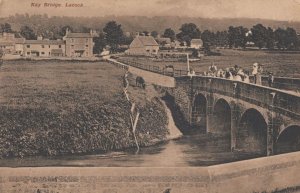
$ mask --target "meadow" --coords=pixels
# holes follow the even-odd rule
[[[129,114],[131,106],[123,94],[123,79],[124,71],[106,62],[74,62],[52,61],[6,61],[0,70],[0,157],[20,157],[34,155],[52,155],[78,153],[99,152],[126,148],[135,146],[131,131]],[[151,98],[143,91],[131,85],[132,95],[132,100],[140,101],[139,106],[141,114],[137,130],[138,139],[141,146],[146,146],[158,141],[164,140],[167,133],[165,110],[155,96]]]

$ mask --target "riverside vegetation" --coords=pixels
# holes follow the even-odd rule
[[[130,105],[123,93],[123,85],[122,78],[124,71],[104,62],[93,63],[89,62],[68,62],[46,61],[11,61],[6,63],[0,68],[0,157],[20,157],[38,155],[54,155],[99,152],[104,152],[121,149],[135,147],[135,143],[130,126]],[[148,146],[166,140],[168,132],[167,127],[167,116],[158,94],[153,93],[150,86],[144,90],[134,86],[134,77],[130,74],[129,79],[130,86],[128,91],[139,109],[141,113],[136,132],[137,138],[140,146]]]

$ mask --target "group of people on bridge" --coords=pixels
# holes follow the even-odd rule
[[[233,66],[235,67],[226,68],[225,70],[221,69],[218,69],[216,65],[212,64],[209,68],[208,72],[204,72],[204,75],[207,76],[225,78],[231,80],[242,81],[248,83],[250,83],[249,75],[249,71],[246,71],[238,66],[238,65]]]
[[[225,70],[221,69],[218,69],[216,65],[212,64],[209,68],[207,72],[204,72],[204,76],[206,76],[224,78],[231,80],[241,81],[246,83],[250,83],[250,72],[247,70],[245,70],[237,65],[233,67],[227,68]],[[253,82],[252,83],[260,85],[262,85],[262,77],[261,77],[263,70],[263,65],[258,63],[254,63],[252,67]],[[268,74],[268,86],[272,87],[273,81],[274,83],[274,77],[273,75],[270,71]]]

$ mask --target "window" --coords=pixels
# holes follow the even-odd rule
[[[41,52],[42,55],[46,54],[44,53],[46,52]]]
[[[30,48],[30,45],[26,45],[27,48]]]
[[[59,45],[59,49],[60,48],[63,46]]]
[[[88,45],[85,46],[88,47]]]
[[[154,54],[156,51],[154,48],[153,50]]]
[[[40,46],[43,48],[46,46],[42,45]]]
[[[27,55],[30,55],[30,52],[27,52]]]
[[[49,49],[51,47],[49,44]]]
[[[50,55],[51,55],[50,51],[49,54]]]
[[[74,45],[71,45],[71,48],[74,49]]]

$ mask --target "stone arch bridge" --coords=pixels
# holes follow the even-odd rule
[[[175,77],[176,87],[165,89],[174,102],[177,111],[176,115],[181,117],[175,117],[176,120],[181,120],[181,125],[186,129],[194,129],[209,133],[217,133],[227,136],[230,142],[231,150],[236,150],[259,153],[263,155],[270,155],[300,150],[300,97],[296,94],[273,88],[219,78],[197,76],[189,77]]]

